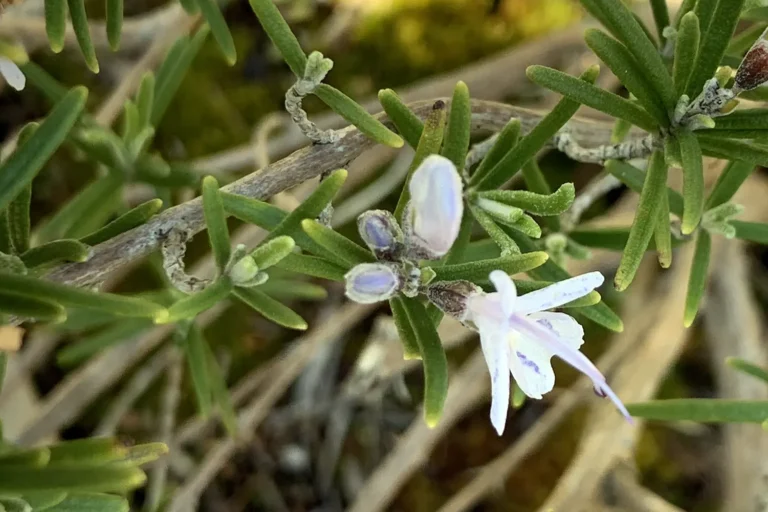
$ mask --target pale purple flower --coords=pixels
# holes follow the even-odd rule
[[[0,73],[5,79],[8,84],[14,89],[18,91],[24,89],[26,81],[25,77],[18,65],[10,59],[6,57],[0,56]]]
[[[554,308],[586,295],[603,283],[604,278],[598,271],[575,277],[518,297],[514,283],[506,273],[496,270],[489,275],[497,291],[493,293],[480,293],[469,298],[466,321],[474,324],[480,334],[482,350],[490,372],[492,389],[491,422],[499,434],[503,433],[508,411],[510,391],[510,373],[522,391],[531,398],[539,399],[554,388],[555,377],[550,358],[557,356],[591,379],[597,392],[609,397],[622,414],[632,423],[631,417],[622,403],[608,385],[604,376],[579,349],[583,342],[584,331],[580,324],[567,314],[543,311]]]
[[[402,284],[402,280],[392,265],[381,263],[364,263],[354,266],[345,276],[346,285],[345,292],[347,297],[358,303],[369,304],[389,299],[398,291]]]
[[[403,245],[403,234],[401,229],[395,218],[390,212],[382,210],[371,210],[365,212],[358,217],[357,225],[360,236],[378,259],[391,260],[395,260],[399,258]]]
[[[462,182],[454,164],[446,158],[438,155],[429,155],[413,174],[409,183],[409,190],[411,198],[406,221],[407,243],[433,259],[439,258],[447,253],[458,236],[463,213]]]

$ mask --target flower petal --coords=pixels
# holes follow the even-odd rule
[[[5,79],[8,84],[14,89],[19,91],[25,88],[26,79],[20,68],[11,60],[5,57],[0,57],[0,73]]]
[[[453,163],[446,158],[438,155],[429,155],[415,171],[409,183],[409,189],[411,197],[409,220],[411,224],[409,232],[416,240],[408,240],[422,246],[437,257],[445,255],[456,240],[460,228],[463,212],[462,181]]]
[[[551,365],[552,354],[545,349],[537,340],[518,333],[509,333],[512,339],[510,355],[510,367],[512,375],[520,389],[529,397],[539,399],[554,388],[555,375]]]
[[[570,346],[576,349],[580,348],[584,342],[584,331],[582,326],[572,317],[564,313],[554,312],[541,312],[528,315],[528,318],[533,320],[551,330],[561,339]]]
[[[345,291],[347,297],[356,302],[363,304],[369,304],[389,299],[396,293],[401,284],[399,276],[389,265],[378,263],[365,263],[354,266],[345,276],[346,286]]]
[[[500,270],[495,270],[490,273],[490,279],[497,291],[501,297],[501,303],[505,316],[509,316],[515,312],[517,300],[517,295],[516,286],[508,274]]]
[[[492,396],[490,416],[491,422],[499,435],[503,433],[507,417],[510,395],[510,381],[509,356],[510,348],[507,338],[507,332],[503,325],[498,324],[492,320],[482,317],[477,320],[477,325],[480,333],[481,345],[491,379],[491,392]]]
[[[599,272],[591,272],[562,281],[524,295],[518,298],[515,313],[522,315],[554,308],[584,296],[600,286],[604,281],[603,275]]]

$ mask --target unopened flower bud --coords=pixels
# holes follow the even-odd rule
[[[346,286],[345,293],[348,298],[358,303],[369,304],[386,300],[392,297],[401,287],[402,280],[394,266],[382,263],[364,263],[354,266],[345,276]]]
[[[742,91],[748,91],[754,89],[759,86],[768,81],[768,42],[763,38],[765,32],[755,43],[747,53],[743,59],[736,73],[735,80],[735,89]]]
[[[390,212],[382,210],[372,210],[365,212],[359,216],[357,222],[359,234],[366,244],[379,259],[388,260],[397,260],[401,253],[403,248],[403,234],[401,229],[395,218]]]
[[[429,285],[426,290],[426,295],[429,300],[443,312],[461,321],[465,321],[467,314],[467,306],[469,298],[475,295],[483,293],[481,288],[469,281],[463,280],[447,281],[439,282]]]
[[[238,285],[249,281],[255,277],[259,269],[253,258],[249,254],[235,263],[229,271],[229,275],[233,282],[233,283]]]

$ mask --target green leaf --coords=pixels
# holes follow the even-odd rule
[[[151,71],[147,71],[143,76],[136,95],[136,107],[139,117],[138,122],[139,126],[144,127],[150,126],[156,85],[155,74]]]
[[[697,16],[694,12],[688,12],[681,20],[675,45],[675,53],[673,69],[673,78],[675,90],[677,97],[682,96],[686,91],[697,56],[700,42],[700,31],[699,20]]]
[[[537,239],[541,237],[542,233],[540,226],[529,216],[524,214],[518,219],[511,222],[501,222],[520,231],[531,238]]]
[[[0,492],[9,493],[22,493],[31,491],[48,490],[121,492],[137,488],[144,484],[146,477],[139,468],[115,466],[85,467],[69,467],[53,466],[37,468],[23,467],[6,467],[0,466]]]
[[[410,199],[410,194],[408,185],[413,174],[427,157],[432,154],[438,154],[443,140],[446,119],[445,106],[443,101],[438,101],[433,105],[433,109],[427,118],[413,159],[409,168],[407,176],[399,199],[394,214],[395,218],[401,221],[406,206]]]
[[[248,0],[260,23],[271,40],[277,48],[292,71],[299,78],[303,78],[307,60],[307,58],[296,38],[275,4],[272,0]]]
[[[287,270],[307,275],[331,280],[340,282],[344,280],[345,269],[335,264],[324,259],[312,256],[292,253],[288,255],[276,264],[276,268]]]
[[[168,310],[155,317],[155,323],[161,324],[176,322],[180,320],[192,318],[198,314],[208,309],[219,302],[226,299],[233,290],[233,285],[231,280],[226,276],[222,276],[202,290],[198,292],[181,299],[167,309]]]
[[[102,464],[120,459],[125,453],[125,448],[117,443],[114,438],[97,437],[99,438],[86,438],[75,440],[61,442],[49,447],[51,455],[49,464],[67,466],[78,466]]]
[[[511,178],[548,143],[569,120],[579,108],[579,103],[564,97],[552,110],[495,165],[484,176],[477,172],[471,177],[470,184],[475,185],[481,190],[490,190],[498,188]],[[589,83],[594,83],[600,70],[597,66],[592,66],[581,75],[580,79]],[[542,193],[539,189],[532,191]]]
[[[445,352],[437,332],[424,307],[417,299],[402,297],[401,300],[410,323],[414,331],[421,355],[424,372],[425,389],[424,396],[424,418],[428,426],[432,428],[436,426],[441,416],[448,391],[448,367]]]
[[[199,6],[195,0],[179,0],[180,4],[184,10],[186,12],[190,15],[195,15],[199,14]]]
[[[127,447],[123,451],[119,460],[114,461],[124,465],[130,465],[136,467],[144,465],[155,461],[169,452],[168,446],[163,443],[148,443]]]
[[[766,23],[756,23],[751,26],[741,31],[732,38],[726,51],[727,55],[741,56],[748,50],[761,35],[768,26]]]
[[[108,494],[86,493],[70,493],[62,502],[50,508],[45,509],[45,512],[129,512],[130,508],[128,501],[122,497]]]
[[[557,70],[543,66],[533,65],[526,68],[526,76],[535,83],[559,93],[576,102],[589,106],[614,117],[624,119],[645,130],[651,132],[657,129],[658,123],[650,114],[636,104],[617,95],[572,76]]]
[[[24,494],[21,498],[30,505],[34,511],[40,511],[47,510],[63,502],[67,498],[68,494],[66,491],[53,491],[51,492],[43,491]]]
[[[24,144],[19,146],[14,152],[0,167],[0,211],[4,210],[32,181],[63,141],[77,120],[84,107],[88,92],[84,87],[75,87],[55,106],[46,118]]]
[[[112,51],[118,51],[120,44],[123,20],[123,11],[124,9],[123,0],[106,0],[105,5],[105,14],[107,38]]]
[[[768,245],[768,224],[731,220],[730,223],[735,229],[737,238],[765,245]]]
[[[575,186],[571,183],[565,183],[559,187],[555,193],[545,195],[525,190],[499,190],[479,192],[479,196],[520,208],[535,215],[546,216],[558,215],[566,211],[572,204],[575,198]]]
[[[395,296],[389,300],[394,322],[398,332],[401,343],[403,347],[404,355],[404,360],[416,360],[422,358],[420,348],[413,328],[408,317],[406,310],[406,306],[403,298],[399,296]]]
[[[44,0],[44,10],[46,31],[51,50],[55,53],[59,53],[63,50],[66,32],[67,13],[68,9],[66,0]]]
[[[72,367],[77,365],[108,348],[117,344],[126,342],[134,339],[151,327],[150,323],[142,321],[122,321],[95,333],[84,337],[60,350],[57,354],[57,363],[63,367]]]
[[[267,242],[252,252],[251,256],[254,260],[259,270],[263,270],[277,264],[292,252],[295,246],[294,240],[288,236],[280,236]]]
[[[192,63],[202,46],[210,31],[207,26],[202,26],[191,39],[186,37],[180,38],[171,48],[157,71],[154,98],[151,119],[151,125],[158,126],[172,99],[175,95]]]
[[[623,161],[610,160],[605,163],[605,169],[636,193],[641,193],[646,173],[635,167]],[[667,188],[667,193],[670,211],[681,218],[683,211],[683,196],[673,189]]]
[[[0,393],[2,390],[5,376],[7,368],[7,363],[8,357],[6,352],[2,351],[0,354]],[[2,431],[2,424],[0,421],[0,442],[3,438]]]
[[[746,131],[751,134],[760,134],[765,135],[768,131],[768,109],[764,108],[754,108],[750,109],[736,110],[727,115],[715,118],[715,128],[713,131],[727,130],[732,131]]]
[[[471,204],[469,207],[473,216],[502,252],[503,255],[519,254],[520,250],[517,245],[496,223],[492,218],[481,209]]]
[[[690,98],[695,98],[702,89],[705,82],[714,76],[716,70],[724,55],[738,22],[745,0],[699,0],[695,12],[699,16],[703,35],[695,64],[688,83],[687,93]],[[706,4],[712,4],[716,1],[718,6],[713,10],[711,5],[707,9]],[[711,17],[711,22],[706,21]]]
[[[68,88],[59,82],[42,68],[30,60],[24,64],[19,66],[30,84],[34,85],[45,97],[52,105],[58,102],[68,93]],[[66,0],[54,0],[61,2],[65,9],[64,16],[66,17]]]
[[[399,148],[403,146],[404,142],[400,136],[390,130],[368,112],[359,104],[334,87],[322,83],[312,92],[336,113],[356,127],[371,140],[393,148]]]
[[[490,272],[494,270],[501,270],[511,275],[532,270],[544,264],[548,259],[547,253],[540,251],[522,254],[506,256],[494,259],[453,265],[447,265],[433,268],[436,274],[435,281],[468,280],[479,284],[488,282]]]
[[[27,268],[34,268],[54,263],[65,262],[84,262],[89,258],[90,252],[90,247],[80,241],[69,239],[61,239],[32,248],[20,255],[21,259]]]
[[[48,448],[42,447],[38,448],[11,448],[0,456],[0,468],[5,467],[43,467],[47,465],[50,460],[50,452]]]
[[[768,166],[768,147],[760,144],[722,138],[722,136],[706,134],[699,130],[696,135],[699,141],[702,151],[705,155],[728,160],[741,160],[764,166]]]
[[[245,222],[256,225],[270,231],[276,228],[288,215],[285,211],[266,202],[240,195],[229,193],[224,191],[220,191],[220,195],[226,212]]]
[[[543,281],[521,280],[515,279],[514,281],[519,295],[523,295],[546,287],[556,283],[549,281]],[[561,308],[581,308],[595,305],[601,302],[601,295],[596,291],[592,291],[587,295],[558,307]]]
[[[206,349],[208,364],[208,369],[213,399],[213,401],[217,407],[224,426],[230,436],[234,438],[238,435],[238,421],[237,414],[234,408],[231,394],[228,388],[226,378],[219,365],[211,349],[210,345],[206,342],[203,347]],[[193,325],[192,329],[198,329],[197,325]],[[202,337],[202,330],[199,335]]]
[[[312,240],[327,250],[327,252],[335,255],[339,260],[345,264],[347,270],[358,263],[371,262],[375,261],[374,256],[367,250],[344,236],[312,219],[305,219],[301,224],[304,231]]]
[[[316,284],[300,281],[291,281],[270,277],[266,282],[259,286],[259,290],[276,299],[285,300],[289,300],[293,299],[317,301],[326,299],[328,296],[328,291],[322,286]]]
[[[691,268],[686,298],[684,316],[684,323],[685,327],[690,327],[693,323],[697,314],[701,300],[706,290],[706,286],[711,249],[711,236],[706,230],[700,230],[697,237],[692,267]]]
[[[231,244],[222,199],[219,193],[218,181],[212,176],[207,176],[203,179],[202,188],[203,208],[204,212],[209,241],[218,269],[222,272],[229,261],[231,254]]]
[[[628,48],[650,83],[662,99],[667,109],[673,108],[676,102],[672,80],[657,48],[651,39],[647,35],[628,7],[622,2],[614,0],[581,0],[582,5],[592,14],[596,16],[609,30],[618,39]]]
[[[683,0],[675,16],[674,29],[679,30],[682,18],[684,15],[693,10],[698,0]]]
[[[0,271],[0,289],[6,293],[12,295],[35,298],[43,297],[67,307],[75,307],[108,312],[119,316],[140,317],[161,317],[167,312],[162,306],[146,300],[107,293],[97,293],[33,277],[8,274]]]
[[[662,44],[660,45],[663,46],[665,39],[663,32],[666,27],[670,26],[670,19],[669,12],[667,7],[666,0],[651,0],[651,6],[659,40]]]
[[[640,199],[630,233],[628,241],[623,253],[615,278],[614,283],[617,290],[622,291],[626,289],[632,281],[653,234],[655,225],[659,217],[660,198],[666,191],[667,167],[663,152],[655,151],[651,157]]]
[[[463,171],[470,141],[471,129],[471,102],[469,90],[467,86],[464,82],[460,81],[455,86],[452,99],[450,106],[450,112],[445,133],[441,155],[447,158],[453,162],[459,172]]]
[[[721,205],[731,200],[740,187],[752,173],[755,168],[754,163],[739,161],[732,161],[726,167],[720,175],[711,192],[705,205],[705,209],[708,210]]]
[[[414,149],[417,147],[423,131],[424,125],[420,119],[405,105],[394,91],[390,89],[384,89],[379,91],[378,96],[380,102],[385,112],[396,128],[404,140]]]
[[[31,224],[30,219],[31,195],[32,192],[31,185],[27,185],[11,203],[8,207],[7,214],[8,227],[10,231],[10,238],[17,253],[24,253],[29,249],[30,241],[30,228]]]
[[[580,227],[570,232],[569,237],[577,243],[586,247],[603,249],[615,251],[622,251],[626,245],[629,238],[630,229],[622,227],[598,228]],[[649,250],[654,248],[658,249],[652,240],[649,246]]]
[[[662,268],[670,268],[672,261],[672,245],[670,222],[670,215],[668,195],[662,193],[660,197],[660,205],[658,217],[654,231],[654,239],[659,263]]]
[[[0,211],[0,253],[4,253],[7,255],[11,255],[16,252],[14,247],[14,243],[12,235],[7,211]]]
[[[254,288],[246,288],[236,287],[234,290],[234,295],[243,302],[261,314],[269,320],[277,324],[291,329],[300,330],[307,330],[307,323],[300,316],[287,307],[263,293]]]
[[[99,73],[99,65],[96,56],[95,50],[91,39],[87,16],[85,8],[85,0],[67,0],[71,22],[74,32],[86,64],[91,71],[95,73]]]
[[[199,328],[190,327],[184,348],[192,382],[195,393],[200,414],[205,418],[209,417],[212,407],[212,398],[213,394],[211,384],[211,380],[209,375],[208,350],[206,343]]]
[[[230,31],[222,13],[216,0],[195,0],[203,17],[208,24],[212,34],[223,54],[228,64],[231,66],[235,64],[237,60],[236,48]]]
[[[517,144],[521,131],[521,126],[520,119],[516,118],[512,118],[499,133],[497,138],[492,147],[480,163],[476,170],[475,174],[485,175],[502,160],[503,157]]]
[[[742,359],[733,357],[728,357],[726,360],[726,364],[742,372],[757,378],[768,384],[768,370],[760,366],[751,363]]]
[[[680,130],[677,134],[682,161],[683,175],[683,189],[684,205],[681,229],[682,233],[687,235],[693,232],[699,224],[704,208],[704,174],[701,150],[695,135],[691,132],[686,130]]]
[[[145,223],[162,208],[162,200],[158,199],[152,199],[135,207],[100,229],[80,239],[81,242],[90,245],[96,245],[111,239],[121,234]]]
[[[668,399],[641,403],[627,404],[627,408],[631,415],[651,420],[666,421],[691,421],[705,423],[762,423],[768,416],[768,401],[727,400],[723,399]]]

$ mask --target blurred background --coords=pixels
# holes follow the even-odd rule
[[[298,337],[239,304],[222,305],[204,316],[205,334],[226,374],[245,434],[235,443],[216,422],[197,420],[195,398],[167,328],[142,325],[121,329],[75,315],[58,328],[0,328],[0,348],[22,346],[12,357],[0,403],[6,437],[25,443],[116,433],[128,443],[163,440],[171,445],[167,479],[150,472],[150,485],[131,498],[139,511],[152,492],[166,510],[192,510],[196,499],[202,511],[533,511],[537,510],[768,511],[768,450],[758,425],[718,427],[687,424],[651,424],[629,427],[586,387],[568,389],[578,376],[564,365],[556,362],[557,387],[541,401],[529,401],[511,411],[506,433],[498,438],[488,419],[489,379],[474,335],[449,319],[440,326],[451,364],[451,387],[444,419],[436,429],[426,428],[421,417],[422,377],[419,365],[404,361],[387,305],[351,305],[337,284],[317,280],[273,292],[308,320],[310,331]],[[560,98],[535,87],[524,76],[528,64],[543,64],[576,73],[597,61],[581,40],[587,21],[575,0],[281,0],[277,2],[305,49],[318,49],[336,63],[327,81],[377,113],[376,91],[393,87],[407,102],[448,96],[459,78],[467,82],[473,97],[544,110]],[[620,297],[610,289],[601,290],[604,299],[622,315],[626,331],[616,335],[588,323],[584,352],[605,365],[616,392],[630,402],[659,397],[766,398],[764,389],[725,367],[725,356],[744,357],[757,364],[766,364],[764,305],[768,299],[767,253],[741,242],[715,243],[710,287],[704,312],[695,327],[685,331],[681,316],[691,248],[679,248],[673,270],[661,271],[649,260],[631,289]],[[210,37],[191,66],[158,129],[153,149],[199,176],[211,174],[228,183],[307,144],[282,112],[284,94],[295,80],[260,27],[246,1],[228,1],[224,12],[238,50],[238,62],[230,68]],[[0,13],[0,38],[24,45],[34,63],[64,84],[88,86],[90,112],[111,123],[142,72],[156,67],[172,42],[197,22],[178,7],[151,0],[127,0],[122,48],[110,53],[100,20],[103,4],[86,1],[101,67],[99,75],[88,71],[71,37],[62,55],[48,50],[41,1],[20,0]],[[355,237],[354,218],[365,209],[394,207],[411,154],[378,147],[349,164],[350,177],[336,203],[335,226]],[[33,226],[43,224],[99,174],[71,147],[64,147],[35,181],[33,192]],[[7,139],[23,124],[46,114],[50,104],[35,86],[20,93],[5,86],[0,94],[0,139]],[[629,226],[637,196],[619,188],[585,214],[597,226]],[[571,180],[580,191],[601,169],[549,152],[540,161],[553,186]],[[113,276],[105,286],[116,291],[140,291],[163,285],[150,261]],[[768,221],[768,182],[756,172],[737,200],[747,207],[746,220]],[[610,276],[621,253],[594,249],[591,260],[569,262],[572,273],[598,269]],[[204,235],[191,242],[187,262],[202,275],[211,271]],[[133,207],[158,193],[145,185],[130,185],[115,199]],[[345,124],[311,98],[304,105],[321,127],[339,127]],[[309,183],[273,198],[276,205],[290,210],[315,186]],[[168,190],[166,200],[176,205],[198,195],[194,186]],[[170,393],[180,397],[175,429],[163,428]],[[259,240],[260,230],[231,222],[241,241]],[[600,86],[619,91],[617,80],[604,69]],[[711,184],[722,167],[712,161],[707,172]],[[74,355],[61,351],[86,340],[86,348]],[[606,121],[600,114],[583,108],[579,115]],[[636,12],[650,20],[648,5],[639,2]],[[764,509],[751,508],[762,496]]]

